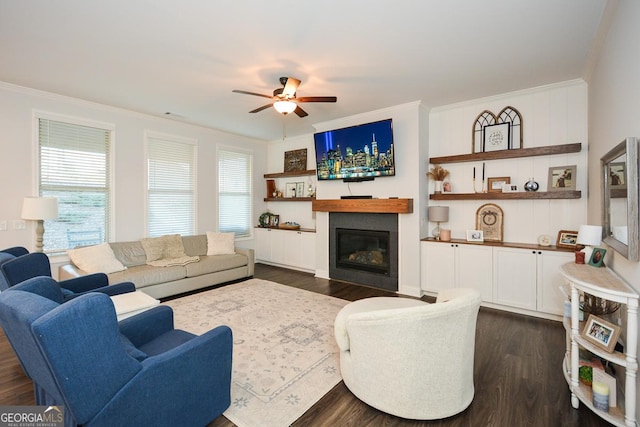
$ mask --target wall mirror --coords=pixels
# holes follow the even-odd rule
[[[638,138],[627,138],[602,157],[601,160],[603,199],[602,213],[603,217],[603,241],[608,245],[631,261],[638,261],[638,243],[639,239],[638,228],[639,217],[638,204],[638,168],[639,164],[638,151]]]

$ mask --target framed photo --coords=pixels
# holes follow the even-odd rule
[[[502,192],[503,188],[506,184],[510,184],[510,177],[492,177],[488,178],[488,192]]]
[[[553,191],[576,190],[576,164],[571,166],[550,167],[548,175],[548,187],[547,191]]]
[[[307,148],[289,151],[284,152],[284,172],[305,171],[307,167]]]
[[[467,230],[466,233],[466,237],[468,242],[484,242],[484,238],[483,231],[481,230]]]
[[[304,189],[305,185],[304,182],[297,182],[296,185],[296,193],[295,197],[304,197],[304,193],[305,193]]]
[[[295,198],[296,196],[296,188],[297,184],[295,183],[286,183],[285,190],[285,197],[290,198]]]
[[[563,230],[559,230],[556,243],[556,247],[574,249],[576,249],[577,239],[578,233],[577,231]]]
[[[504,150],[508,150],[510,146],[510,123],[501,123],[497,124],[484,126],[483,131],[483,151],[487,152]]]
[[[590,258],[588,262],[590,266],[591,265],[595,267],[600,267],[603,265],[604,257],[606,253],[606,249],[600,248],[594,248]]]
[[[280,220],[279,215],[277,215],[271,214],[269,218],[269,227],[278,227],[279,225]]]
[[[609,182],[612,188],[621,189],[626,188],[626,175],[625,162],[616,162],[609,165],[609,171],[610,177]]]
[[[503,193],[519,192],[520,191],[517,184],[510,184],[503,185],[502,190]]]
[[[582,337],[589,342],[605,350],[610,353],[613,352],[616,343],[620,332],[620,327],[591,314],[590,314],[585,326],[581,333]]]
[[[483,239],[489,241],[496,241],[501,242],[503,239],[503,210],[497,205],[490,202],[479,207],[476,213],[476,229],[483,231]]]

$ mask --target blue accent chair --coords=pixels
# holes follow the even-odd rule
[[[10,287],[34,277],[42,276],[51,277],[51,268],[49,259],[46,254],[39,252],[33,252],[10,259],[2,263],[2,255],[0,255],[0,290],[4,291]],[[109,285],[107,275],[103,273],[96,273],[62,281],[59,282],[63,292],[65,301],[71,299],[88,292],[100,292],[109,295],[117,295],[135,291],[135,285],[130,282],[124,282],[112,285]]]
[[[232,333],[228,326],[220,326],[199,336],[173,328],[173,310],[167,306],[159,306],[118,323],[112,302],[106,294],[88,293],[61,304],[51,299],[56,297],[55,280],[39,276],[0,293],[0,322],[27,374],[34,382],[37,405],[64,405],[66,426],[204,426],[219,416],[230,404]]]

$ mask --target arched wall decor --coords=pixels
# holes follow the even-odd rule
[[[508,149],[516,149],[523,148],[523,134],[522,117],[519,111],[513,107],[507,105],[497,116],[488,110],[485,110],[478,115],[473,123],[472,134],[472,153],[483,152],[484,142],[483,144],[484,127],[492,125],[506,123],[510,123],[510,139],[511,143]]]

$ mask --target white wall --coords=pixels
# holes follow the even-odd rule
[[[425,119],[420,102],[415,102],[313,125],[318,132],[350,126],[389,118],[393,118],[394,134],[394,151],[396,163],[396,176],[380,178],[370,181],[355,183],[345,183],[341,181],[311,181],[316,185],[317,199],[337,199],[345,195],[369,195],[379,198],[397,197],[414,199],[414,213],[399,215],[399,293],[420,296],[419,246],[420,234],[420,219],[425,210],[421,208],[422,171],[425,167],[423,155],[425,144],[421,139],[425,134],[421,130],[421,123]],[[311,202],[270,202],[268,208],[273,212],[281,215],[281,221],[291,218],[303,226],[309,226],[316,229],[316,276],[328,278],[328,212],[311,213]],[[308,148],[308,169],[316,169],[313,135],[306,135],[301,137],[270,142],[268,156],[269,172],[282,172],[284,151],[302,148]],[[278,179],[279,186],[290,180]],[[291,181],[300,180],[294,177]]]
[[[33,250],[35,246],[35,225],[29,220],[26,230],[14,230],[11,222],[20,218],[23,197],[37,194],[37,181],[35,168],[37,156],[34,125],[34,111],[39,111],[112,124],[115,128],[114,155],[115,231],[112,238],[118,241],[140,239],[145,228],[144,131],[151,131],[198,140],[197,187],[197,232],[202,233],[217,229],[217,171],[216,148],[220,144],[251,150],[254,154],[254,188],[264,188],[262,175],[266,169],[266,142],[166,119],[115,108],[11,85],[0,82],[0,150],[2,154],[0,161],[0,180],[3,184],[0,221],[8,221],[8,230],[0,232],[0,248],[21,245]],[[253,247],[253,240],[238,242],[239,246]],[[262,203],[262,191],[258,194],[253,204]]]
[[[511,183],[517,184],[521,190],[524,183],[532,176],[540,185],[540,191],[546,191],[549,167],[577,165],[577,189],[582,191],[581,199],[557,200],[500,200],[493,202],[502,208],[504,215],[504,242],[537,243],[538,235],[549,234],[554,242],[559,230],[578,230],[579,225],[586,223],[587,191],[587,87],[584,81],[576,80],[543,87],[529,89],[432,109],[429,118],[429,157],[472,153],[472,129],[477,116],[486,109],[497,115],[503,108],[510,106],[518,110],[522,116],[523,136],[523,148],[558,145],[581,142],[583,150],[579,153],[501,160],[485,161],[486,177],[510,177]],[[440,226],[452,229],[452,238],[466,239],[466,230],[475,229],[475,212],[481,205],[490,201],[430,201],[430,205],[450,206],[450,221]],[[483,161],[441,165],[450,171],[450,179],[454,192],[473,193],[473,168],[476,168],[477,189],[480,190]],[[429,230],[436,224],[430,223]]]
[[[638,29],[640,18],[640,3],[636,0],[620,0],[612,11],[609,31],[599,53],[593,74],[589,80],[590,99],[589,122],[590,145],[589,158],[590,165],[599,165],[600,157],[628,136],[640,137],[640,47]],[[605,260],[606,264],[620,275],[640,293],[640,262],[630,262],[610,249]],[[589,180],[590,197],[588,207],[589,223],[602,224],[600,203],[602,198],[599,173],[593,173]],[[636,411],[636,419],[640,419],[640,404]],[[640,396],[640,381],[637,381],[637,396]]]

